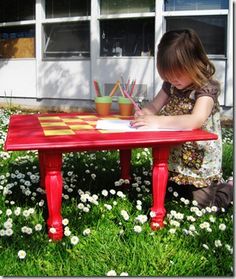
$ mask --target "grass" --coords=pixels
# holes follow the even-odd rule
[[[132,173],[134,178],[128,190],[122,190],[123,181],[119,180],[120,174],[118,151],[70,153],[63,155],[63,176],[64,182],[62,212],[65,232],[66,236],[59,242],[53,242],[48,239],[45,224],[47,214],[45,198],[45,194],[39,186],[39,172],[36,152],[3,152],[3,146],[10,112],[6,110],[0,110],[0,260],[0,275],[5,276],[104,276],[108,275],[151,276],[233,276],[233,205],[228,211],[215,213],[213,207],[200,211],[190,202],[179,197],[174,198],[166,203],[167,214],[165,228],[155,232],[151,231],[148,220],[152,201],[151,194],[151,157],[149,149],[136,149],[132,155]],[[232,129],[223,129],[224,141],[223,172],[225,177],[232,174],[233,166],[233,158]],[[25,257],[20,258],[18,253],[22,249],[25,253]]]

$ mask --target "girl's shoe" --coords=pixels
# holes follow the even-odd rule
[[[228,176],[227,183],[233,186],[233,176],[230,176],[229,178]]]

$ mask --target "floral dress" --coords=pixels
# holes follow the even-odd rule
[[[217,99],[220,92],[220,88],[218,82],[211,80],[205,86],[198,90],[179,90],[167,82],[163,83],[162,88],[169,96],[169,101],[161,111],[160,115],[176,115],[191,114],[197,98],[204,96],[209,96],[213,98],[214,102],[214,106],[210,115],[201,128],[218,135],[218,140],[213,140],[205,141],[187,142],[171,149],[169,160],[169,180],[173,181],[178,184],[185,185],[189,184],[199,188],[209,186],[213,182],[217,182],[221,181],[222,177],[221,165],[222,161],[222,143],[220,119],[220,107]]]

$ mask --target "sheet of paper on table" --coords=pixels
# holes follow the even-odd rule
[[[101,119],[103,120],[98,120],[96,125],[96,129],[103,130],[107,130],[128,131],[144,131],[130,126],[130,120],[126,120],[114,119]],[[145,131],[181,131],[178,129],[169,129],[171,128],[161,129],[154,128],[150,129],[145,129]]]

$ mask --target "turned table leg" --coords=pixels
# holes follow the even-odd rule
[[[47,222],[48,228],[48,235],[50,239],[56,240],[60,240],[63,236],[63,231],[61,211],[62,195],[62,176],[61,172],[62,160],[62,154],[55,152],[44,152],[43,156],[44,158],[45,183],[48,210],[48,214],[49,214]]]
[[[121,177],[122,179],[126,179],[130,180],[131,178],[131,149],[121,149],[120,152],[120,159],[121,173]]]
[[[44,190],[45,188],[45,169],[44,154],[42,151],[38,151],[39,166],[40,174],[40,185]]]
[[[152,183],[153,205],[151,209],[153,215],[151,217],[151,226],[152,230],[156,230],[162,227],[165,227],[163,223],[166,211],[164,205],[165,196],[168,177],[168,166],[169,148],[165,146],[161,146],[157,148],[153,148],[153,164],[152,179]]]

